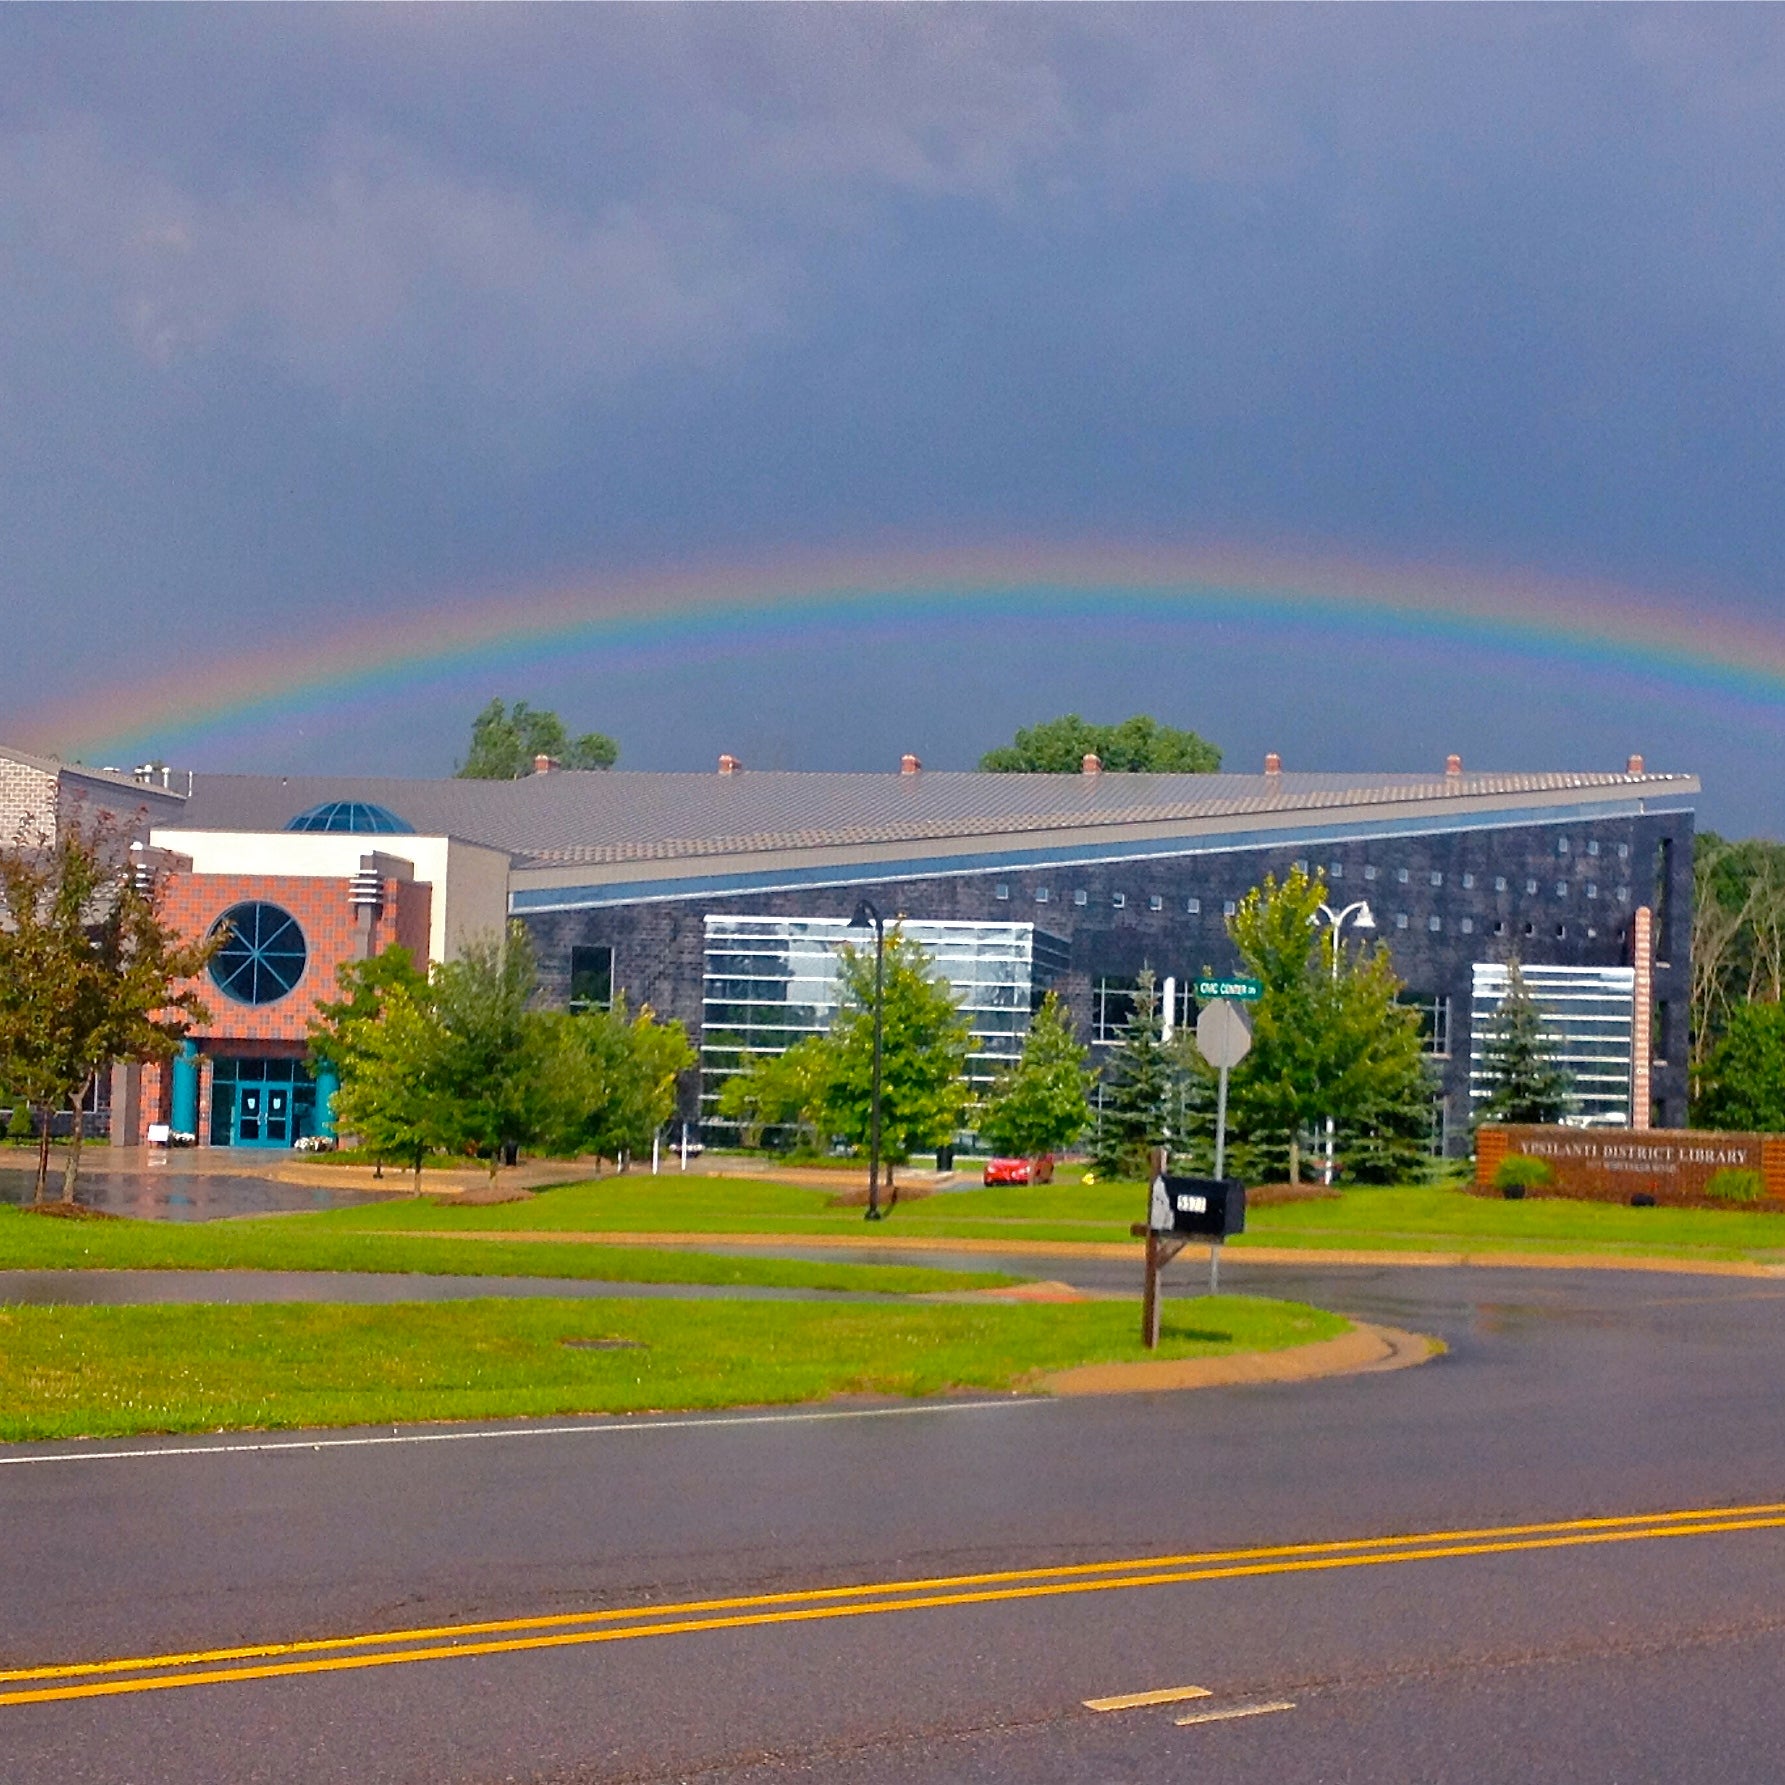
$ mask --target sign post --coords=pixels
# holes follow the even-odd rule
[[[1196,1030],[1197,1047],[1205,1059],[1218,1069],[1218,1086],[1214,1173],[1218,1179],[1224,1176],[1226,1141],[1226,1119],[1229,1069],[1243,1060],[1251,1046],[1250,1025],[1238,1004],[1224,996],[1215,996],[1205,1003],[1199,1015]],[[1257,981],[1236,982],[1203,980],[1198,982],[1199,996],[1204,986],[1241,984],[1256,989]]]

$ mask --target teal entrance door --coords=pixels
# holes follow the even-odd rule
[[[213,1073],[211,1125],[212,1145],[289,1148],[299,1137],[314,1132],[316,1088],[300,1060],[276,1059],[218,1058]]]

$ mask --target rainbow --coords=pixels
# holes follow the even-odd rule
[[[528,591],[447,597],[423,609],[382,612],[261,654],[184,658],[179,664],[13,714],[9,742],[94,762],[189,749],[224,730],[323,716],[374,694],[384,698],[477,673],[486,690],[503,685],[496,673],[599,651],[605,664],[668,654],[718,655],[764,641],[883,634],[921,625],[943,639],[1010,621],[1147,633],[1159,626],[1210,624],[1265,635],[1308,628],[1339,639],[1496,650],[1530,661],[1642,679],[1678,696],[1742,703],[1753,717],[1785,723],[1785,628],[1708,597],[1662,597],[1605,584],[1431,564],[1380,564],[1237,549],[1024,542],[937,550],[789,556],[747,564],[692,564],[677,571],[582,578]]]

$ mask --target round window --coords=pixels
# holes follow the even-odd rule
[[[295,917],[274,904],[256,901],[238,904],[224,912],[210,934],[226,933],[226,940],[210,964],[210,975],[217,986],[230,998],[248,1005],[267,1005],[289,994],[301,980],[307,961],[307,944]]]

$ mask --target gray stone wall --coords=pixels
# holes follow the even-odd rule
[[[1281,878],[1297,860],[1329,877],[1329,902],[1338,907],[1366,897],[1410,996],[1450,1000],[1450,1053],[1440,1061],[1452,1150],[1467,1150],[1468,1044],[1472,965],[1516,953],[1526,962],[1586,966],[1627,965],[1632,914],[1643,903],[1657,910],[1655,1115],[1662,1126],[1684,1125],[1693,823],[1690,813],[1628,818],[1564,819],[1542,824],[1315,846],[1299,844],[1021,872],[1002,872],[528,915],[548,999],[568,1002],[569,947],[582,942],[613,947],[615,986],[700,1035],[705,913],[712,912],[848,917],[865,890],[884,914],[938,920],[1029,921],[1070,943],[1070,968],[1056,986],[1088,1035],[1091,987],[1098,977],[1129,977],[1150,965],[1160,976],[1231,970],[1239,965],[1226,934],[1224,908],[1271,873]]]

